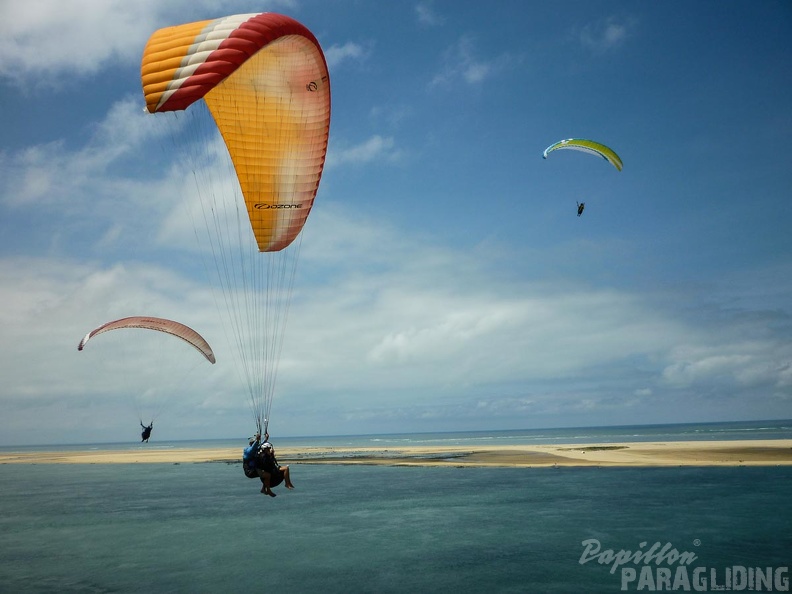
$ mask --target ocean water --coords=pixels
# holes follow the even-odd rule
[[[378,449],[403,446],[429,447],[442,446],[531,445],[543,444],[610,443],[653,441],[705,441],[763,439],[792,439],[792,420],[771,420],[718,423],[704,423],[562,428],[489,431],[452,432],[303,437],[271,435],[278,448],[318,447],[325,448],[356,447]],[[144,444],[137,442],[82,444],[22,446],[0,446],[0,452],[14,451],[83,450],[126,450],[245,447],[248,435],[232,439],[217,439],[194,441],[160,441],[155,430],[150,443]]]
[[[238,463],[197,464],[64,465],[0,465],[0,592],[353,592],[525,592],[714,591],[728,582],[730,591],[759,582],[763,591],[788,591],[792,549],[792,467],[671,468],[436,468],[291,465],[295,491],[278,488],[274,499],[259,493],[260,482],[245,478]],[[622,551],[634,556],[619,567],[614,555]],[[654,547],[654,556],[634,557]]]

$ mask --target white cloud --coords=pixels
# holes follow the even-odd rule
[[[429,27],[439,26],[445,23],[445,19],[437,14],[431,2],[420,2],[415,7],[415,11],[419,24]]]
[[[360,144],[338,148],[333,144],[329,147],[327,158],[327,167],[336,167],[345,164],[360,164],[375,161],[395,161],[402,157],[402,152],[395,148],[395,142],[393,138],[374,135]]]
[[[776,343],[772,340],[758,340],[746,341],[735,336],[733,340],[714,345],[710,344],[698,346],[677,346],[670,353],[670,363],[663,371],[663,378],[672,385],[679,387],[710,385],[728,385],[735,384],[746,387],[762,387],[789,388],[789,373],[792,350],[788,345]]]
[[[94,181],[101,179],[106,185],[109,181],[107,173],[109,166],[117,160],[136,151],[147,142],[155,140],[170,133],[172,129],[166,120],[156,118],[144,113],[140,101],[129,98],[113,105],[104,120],[98,124],[91,139],[85,147],[74,152],[69,152],[61,141],[30,147],[16,154],[0,154],[0,202],[15,205],[35,202],[44,204],[61,203],[70,198],[68,209],[76,209],[89,198],[93,209],[97,203],[95,194],[99,187]],[[115,179],[110,194],[116,194],[131,180]]]
[[[618,19],[614,16],[609,18],[585,25],[578,34],[578,38],[583,47],[592,51],[599,52],[603,52],[615,49],[622,46],[632,33],[636,22],[632,19]]]
[[[598,292],[509,283],[488,276],[486,264],[495,254],[466,254],[435,247],[415,237],[406,238],[404,230],[391,229],[375,221],[362,221],[350,213],[329,213],[326,207],[313,219],[309,237],[317,243],[304,246],[303,264],[332,271],[332,287],[317,289],[313,305],[293,321],[301,336],[309,335],[320,344],[332,343],[335,347],[318,358],[307,352],[297,358],[322,362],[317,370],[330,385],[352,391],[359,382],[369,390],[388,390],[398,386],[410,393],[450,386],[532,382],[561,377],[624,359],[636,352],[652,359],[672,346],[684,329],[646,308],[637,297],[606,291]],[[333,337],[334,332],[342,332],[344,337]]]
[[[25,85],[50,87],[57,85],[77,75],[95,74],[115,60],[125,64],[135,64],[139,62],[142,50],[151,33],[162,27],[240,12],[250,12],[248,2],[216,0],[138,0],[131,2],[124,0],[67,0],[38,0],[34,2],[9,0],[0,4],[0,75]],[[271,7],[296,7],[295,0],[270,1],[265,3]]]
[[[323,50],[331,75],[334,68],[349,60],[361,61],[367,58],[371,51],[359,43],[348,42],[342,45],[333,44]]]
[[[441,70],[432,79],[430,86],[452,84],[460,80],[468,84],[478,84],[507,68],[515,59],[509,54],[502,54],[494,58],[485,59],[478,56],[473,38],[469,36],[462,36],[457,42],[445,50]]]
[[[399,128],[407,120],[412,116],[415,110],[411,106],[405,105],[390,105],[386,106],[375,106],[371,108],[370,113],[371,120],[376,123],[382,123],[390,128]]]
[[[62,77],[65,71],[86,74],[97,72],[113,57],[129,61],[138,59],[146,39],[157,27],[158,7],[163,3],[150,0],[129,3],[122,0],[109,0],[99,3],[88,0],[71,0],[65,3],[54,0],[42,0],[36,3],[22,2],[6,2],[0,17],[0,73],[7,77],[21,79],[33,73]],[[35,79],[40,84],[47,84],[47,77]]]

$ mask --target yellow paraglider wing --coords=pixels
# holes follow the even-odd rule
[[[330,88],[326,61],[317,40],[307,28],[289,17],[271,13],[232,16],[161,29],[152,35],[145,47],[141,69],[142,83],[148,111],[152,113],[185,109],[200,98],[204,99],[225,142],[234,165],[258,247],[262,252],[283,250],[297,237],[310,213],[323,171],[329,135],[330,109]]]
[[[569,149],[584,152],[598,156],[610,162],[617,170],[621,171],[623,165],[620,157],[612,149],[605,145],[591,140],[581,139],[566,139],[550,145],[543,153],[543,158],[547,158],[548,154],[554,151],[562,149]]]

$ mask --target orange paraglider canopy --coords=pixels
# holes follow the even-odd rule
[[[289,245],[300,232],[312,208],[324,165],[329,135],[330,91],[326,61],[317,40],[309,30],[290,17],[273,13],[230,16],[165,28],[153,33],[145,48],[141,68],[141,78],[148,111],[152,113],[185,109],[199,99],[204,99],[226,144],[239,181],[253,232],[260,251],[278,251]]]

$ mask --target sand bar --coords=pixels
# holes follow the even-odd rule
[[[357,448],[276,448],[280,464],[321,464],[415,466],[490,467],[582,467],[586,466],[617,467],[724,466],[769,466],[792,465],[792,440],[743,440],[739,441],[694,441],[527,445],[475,447],[462,446],[422,447],[394,447],[385,449]],[[205,463],[210,462],[239,463],[245,442],[241,442],[239,448],[200,449],[159,448],[154,444],[134,450],[111,450],[8,452],[0,452],[0,464],[32,464]]]

